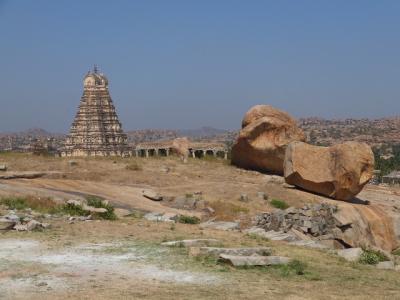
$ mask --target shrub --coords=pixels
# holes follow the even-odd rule
[[[286,209],[290,206],[287,203],[281,200],[276,199],[272,199],[270,203],[273,207],[280,209]]]
[[[82,206],[71,204],[66,203],[66,204],[63,205],[62,210],[65,214],[68,214],[72,216],[87,216],[91,213],[90,212],[83,210]]]
[[[102,198],[95,196],[90,196],[90,195],[86,197],[87,203],[90,206],[92,206],[96,208],[104,208],[108,211],[107,212],[101,213],[96,213],[96,216],[98,216],[103,219],[110,220],[116,220],[117,218],[114,212],[114,207],[108,203],[105,202]]]
[[[380,262],[389,260],[386,255],[379,251],[368,249],[364,250],[360,257],[359,262],[363,264],[365,264],[374,265]]]
[[[198,217],[194,216],[179,215],[178,220],[176,220],[180,223],[189,224],[198,224],[200,223],[200,219]]]

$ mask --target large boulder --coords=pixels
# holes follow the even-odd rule
[[[292,142],[287,147],[284,164],[284,171],[285,181],[289,184],[297,186],[305,190],[327,196],[335,199],[348,201],[354,198],[362,189],[367,182],[372,178],[374,167],[374,157],[371,149],[366,143],[352,142],[347,142],[329,147],[315,146],[300,142]]]
[[[242,122],[242,128],[236,141],[232,149],[232,164],[245,169],[252,169],[282,175],[283,173],[283,164],[286,147],[291,141],[304,141],[305,137],[303,131],[297,127],[296,121],[287,113],[274,108],[268,105],[256,105],[246,113]]]
[[[190,143],[188,139],[189,138],[183,137],[181,138],[177,138],[173,140],[172,145],[172,151],[178,155],[184,163],[185,161],[186,163],[189,153],[189,147]]]
[[[341,202],[342,203],[338,203],[338,211],[333,215],[335,219],[336,227],[333,231],[334,238],[344,244],[353,247],[380,249],[390,252],[396,249],[400,246],[398,237],[396,235],[394,219],[387,210],[379,205],[366,205]]]

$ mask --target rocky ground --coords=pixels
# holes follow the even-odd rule
[[[291,207],[301,209],[306,205],[325,203],[333,206],[339,202],[298,190],[284,184],[282,178],[237,169],[220,160],[191,160],[185,165],[175,158],[87,159],[66,159],[9,154],[0,156],[0,163],[7,166],[14,179],[0,179],[0,197],[19,196],[49,197],[60,204],[69,199],[83,200],[87,194],[103,197],[123,213],[118,220],[73,220],[65,214],[36,215],[28,211],[14,211],[16,215],[26,214],[51,226],[31,231],[0,230],[0,299],[111,299],[172,299],[263,299],[267,298],[298,299],[364,299],[368,296],[378,299],[400,299],[400,273],[393,270],[380,270],[373,266],[348,261],[337,255],[336,250],[305,247],[301,244],[278,241],[272,235],[267,239],[245,231],[260,212],[274,212],[273,200],[279,200]],[[269,247],[273,254],[294,260],[298,264],[237,268],[209,257],[193,257],[187,254],[194,250],[183,247],[167,247],[160,244],[169,240],[200,239],[217,239],[220,247]],[[400,191],[383,187],[367,186],[359,196],[360,201],[367,200],[394,212],[400,207]],[[148,212],[162,215],[197,217],[203,222],[227,221],[234,225],[229,231],[214,229],[215,226],[158,221],[150,221],[145,217]],[[156,201],[143,197],[143,190],[150,190],[164,198]],[[39,178],[17,178],[29,171],[43,173]],[[4,205],[0,207],[0,215],[6,216],[13,212]]]

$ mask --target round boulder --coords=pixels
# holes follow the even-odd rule
[[[293,141],[304,141],[305,137],[303,132],[297,125],[295,119],[285,112],[279,110],[269,105],[256,105],[249,110],[245,115],[242,122],[242,128],[236,141],[232,149],[232,164],[242,168],[256,170],[281,175],[283,174],[283,164],[286,148],[289,143]]]

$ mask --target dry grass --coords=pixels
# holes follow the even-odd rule
[[[36,211],[44,213],[54,213],[59,212],[61,208],[60,204],[56,202],[52,199],[48,197],[38,197],[29,195],[22,197],[15,197],[13,196],[0,198],[0,203],[9,207],[9,209],[24,209],[29,208]]]

